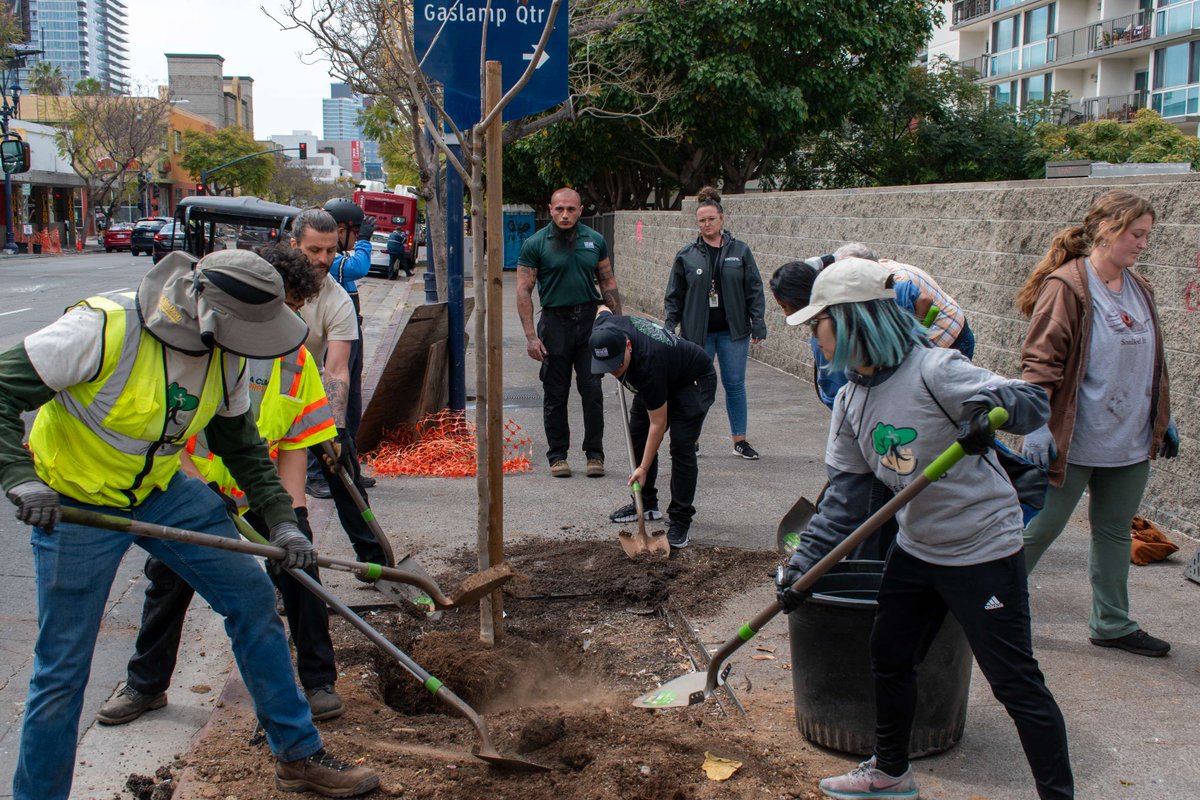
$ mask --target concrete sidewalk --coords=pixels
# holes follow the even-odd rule
[[[1097,648],[1088,643],[1087,529],[1079,517],[1045,557],[1031,582],[1035,651],[1067,719],[1079,797],[1139,800],[1200,797],[1200,699],[1200,631],[1189,613],[1200,598],[1200,588],[1179,575],[1196,544],[1176,537],[1182,551],[1166,564],[1132,569],[1130,591],[1136,617],[1150,632],[1173,642],[1171,656],[1153,660]],[[733,456],[721,390],[702,434],[694,546],[734,546],[767,551],[773,548],[777,521],[799,495],[814,498],[824,482],[823,455],[829,417],[808,383],[752,360],[747,373],[750,422],[747,436],[763,457],[752,463]],[[514,302],[515,276],[508,275],[505,288],[504,363],[506,416],[533,438],[533,472],[504,478],[506,540],[594,540],[598,547],[616,547],[616,527],[607,521],[609,512],[626,501],[627,468],[615,381],[605,377],[607,477],[582,478],[583,454],[575,449],[569,458],[577,476],[567,480],[551,479],[545,457],[538,364],[528,358]],[[976,669],[965,740],[948,753],[916,762],[923,797],[948,800],[1015,800],[1035,794],[1014,728]],[[435,574],[447,554],[476,544],[476,489],[474,480],[381,477],[370,502],[398,553],[409,548]],[[378,368],[385,357],[378,344],[405,313],[405,303],[423,301],[420,277],[410,282],[363,281],[367,368]],[[763,581],[736,598],[713,598],[713,617],[695,620],[706,643],[723,641],[747,612],[755,612],[772,594],[766,568],[774,559],[765,555]],[[125,775],[125,753],[150,747],[146,726],[152,716],[126,727],[89,731],[85,744],[105,743],[105,769]],[[330,556],[353,557],[346,538],[329,512],[328,501],[312,501],[321,551]],[[326,572],[326,584],[351,604],[371,602],[373,593],[342,572]],[[835,770],[854,763],[848,758],[813,751],[815,759]],[[572,396],[571,423],[576,448],[583,428],[576,394]],[[786,622],[778,617],[761,636],[786,642]],[[474,346],[466,352],[468,396],[474,395]],[[223,635],[206,637],[206,653],[225,646]],[[808,747],[792,727],[792,739],[779,746]],[[183,781],[176,797],[200,796]],[[789,686],[760,689],[775,692],[790,700]],[[659,482],[666,487],[670,468],[664,463]],[[390,387],[390,391],[417,391],[420,387]],[[472,345],[474,320],[467,321]]]

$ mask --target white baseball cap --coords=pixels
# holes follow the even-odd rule
[[[788,324],[794,326],[808,322],[829,306],[847,303],[863,302],[880,299],[895,299],[891,273],[878,262],[856,257],[850,257],[836,262],[822,270],[815,279],[809,305],[786,317]]]

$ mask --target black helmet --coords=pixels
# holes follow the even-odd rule
[[[336,222],[356,226],[361,225],[364,218],[364,213],[362,209],[350,200],[345,198],[335,198],[325,202],[324,209],[332,215]]]

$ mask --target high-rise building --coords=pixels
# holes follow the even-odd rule
[[[43,52],[26,60],[27,68],[38,62],[49,62],[61,68],[69,90],[81,79],[94,78],[107,88],[123,93],[129,90],[127,42],[126,7],[123,0],[3,0],[21,23],[27,42]],[[19,79],[26,85],[26,70],[23,70]]]
[[[362,164],[359,172],[355,173],[355,177],[370,179],[381,179],[383,174],[378,142],[365,139],[359,119],[359,115],[366,106],[364,99],[354,93],[346,83],[331,83],[331,97],[322,99],[323,121],[323,142],[340,142],[361,141],[361,156]],[[347,160],[343,164],[352,163]]]
[[[929,41],[929,56],[946,55],[987,88],[993,102],[1021,108],[1050,99],[1057,93],[1066,93],[1066,102],[1057,121],[1073,124],[1102,119],[1129,122],[1141,108],[1151,108],[1189,134],[1195,134],[1200,120],[1200,0],[959,0],[943,3],[946,20]]]
[[[246,76],[223,76],[224,57],[216,54],[198,54],[166,53],[169,90],[173,99],[188,101],[190,111],[211,121],[218,129],[237,125],[253,132],[253,78]]]

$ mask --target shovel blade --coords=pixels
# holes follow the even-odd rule
[[[684,707],[704,702],[708,695],[707,688],[707,671],[695,671],[681,676],[665,683],[656,690],[643,695],[632,701],[635,707],[654,709],[680,707]],[[724,683],[728,668],[719,675],[718,686]]]
[[[636,535],[628,530],[620,530],[618,536],[618,540],[626,556],[632,559],[637,559],[648,552],[648,545],[645,537]]]
[[[780,521],[777,531],[777,548],[781,555],[790,556],[799,544],[799,533],[806,528],[816,510],[815,505],[805,497],[800,497]]]
[[[449,609],[471,604],[492,593],[500,588],[515,576],[513,569],[506,561],[475,573],[470,576],[446,599],[449,603],[440,603],[434,598],[435,607],[439,609]]]
[[[472,749],[472,754],[477,758],[496,768],[515,771],[534,772],[542,772],[549,771],[549,767],[527,760],[512,756],[506,756],[491,748],[486,749],[476,744]]]
[[[650,534],[646,534],[646,548],[650,555],[657,558],[669,558],[671,554],[671,548],[665,531],[660,530]]]

